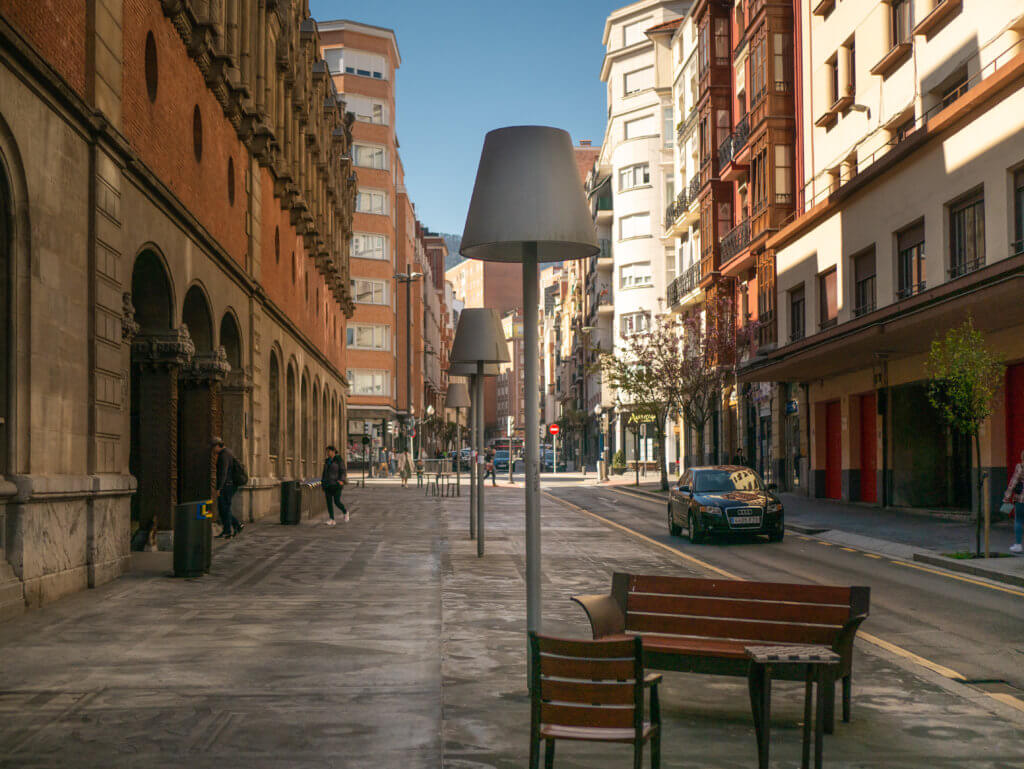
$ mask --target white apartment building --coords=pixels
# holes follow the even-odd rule
[[[975,503],[970,478],[981,470],[989,474],[987,501],[997,507],[1006,477],[1024,446],[1024,321],[1019,294],[1024,265],[1024,6],[1023,0],[813,0],[801,3],[799,24],[805,39],[798,53],[798,96],[801,106],[797,160],[797,218],[767,241],[777,255],[778,348],[756,358],[740,375],[744,380],[789,382],[775,413],[799,410],[809,421],[805,447],[811,495],[880,504],[968,509]],[[981,468],[977,467],[969,444],[943,427],[926,400],[924,363],[931,341],[970,315],[990,346],[1008,363],[1006,385],[981,432]],[[801,454],[800,438],[777,428],[782,455]]]
[[[612,200],[610,226],[612,283],[614,293],[613,348],[621,349],[626,337],[648,330],[655,315],[665,312],[666,287],[675,279],[677,252],[673,237],[665,231],[663,217],[667,205],[677,197],[674,151],[676,122],[672,96],[673,60],[669,45],[655,42],[661,36],[667,41],[690,5],[689,0],[641,0],[614,11],[605,21],[603,41],[606,51],[601,70],[601,80],[607,84],[608,119],[598,167],[608,174]],[[625,450],[628,462],[634,458],[634,436],[627,437],[628,419],[618,415],[613,445]],[[647,438],[640,446],[640,461],[654,460],[652,438]],[[603,223],[598,215],[599,234]]]

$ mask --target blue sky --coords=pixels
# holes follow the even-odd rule
[[[485,132],[495,127],[522,124],[552,125],[568,130],[575,141],[588,138],[597,146],[603,137],[606,112],[605,86],[598,80],[603,52],[601,41],[604,20],[611,11],[628,3],[624,0],[413,0],[310,0],[310,11],[318,21],[344,18],[395,29],[403,63],[397,74],[397,130],[408,188],[420,219],[431,230],[461,234]]]

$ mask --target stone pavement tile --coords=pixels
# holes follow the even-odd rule
[[[450,769],[508,769],[525,766],[528,752],[529,707],[525,677],[525,601],[522,491],[500,490],[488,495],[488,554],[480,561],[464,530],[468,500],[445,500],[444,507],[450,539],[444,559],[443,624],[444,725],[444,766]],[[1024,767],[1024,746],[1019,739],[1020,724],[1002,720],[990,710],[910,672],[890,660],[858,649],[855,655],[854,721],[842,725],[825,742],[826,765],[848,769],[942,769],[949,768],[1007,769]],[[573,593],[606,591],[613,569],[696,576],[688,564],[544,498],[543,504],[544,626],[548,634],[589,638],[589,626],[582,610],[568,599]],[[745,679],[666,673],[661,689],[664,725],[663,767],[695,769],[748,769],[756,764],[756,751]],[[799,762],[803,687],[786,681],[773,686],[773,766],[796,766]],[[629,747],[559,743],[555,766],[573,769],[628,766]]]

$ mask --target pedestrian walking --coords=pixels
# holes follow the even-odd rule
[[[413,469],[412,465],[412,461],[408,452],[403,450],[398,456],[397,462],[398,468],[398,472],[400,476],[403,488],[406,488]]]
[[[485,473],[484,482],[489,476],[492,480],[492,486],[496,486],[496,476],[494,460],[495,454],[493,449],[487,449],[485,452]]]
[[[382,449],[381,451],[379,464],[378,468],[377,477],[382,478],[389,478],[387,449]]]
[[[347,469],[333,446],[329,444],[326,448],[326,456],[321,478],[321,484],[326,496],[326,500],[329,519],[326,523],[327,526],[335,526],[334,507],[336,506],[344,516],[345,523],[350,520],[348,511],[341,499],[343,487],[347,481]]]
[[[217,538],[230,538],[239,534],[245,526],[232,514],[232,501],[237,488],[248,482],[248,477],[244,467],[226,446],[220,437],[214,437],[211,441],[211,447],[216,458],[216,498],[222,529]]]
[[[742,448],[737,448],[733,458],[733,464],[740,466],[746,466],[747,462]]]
[[[1017,554],[1024,552],[1024,546],[1022,546],[1022,537],[1024,537],[1024,451],[1021,451],[1020,460],[1016,465],[1003,498],[1004,503],[1013,503],[1014,533],[1015,542],[1010,548],[1010,552]]]

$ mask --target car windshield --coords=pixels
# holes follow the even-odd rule
[[[504,459],[508,458],[508,450],[498,450],[495,455],[496,458]]]
[[[703,470],[695,473],[695,492],[700,493],[744,491],[760,491],[762,487],[761,482],[757,474],[752,470],[744,468],[735,470],[721,469]]]

